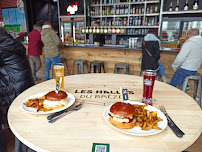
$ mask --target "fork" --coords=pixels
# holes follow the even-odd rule
[[[49,123],[53,123],[59,119],[65,116],[73,111],[77,111],[80,110],[84,103],[84,101],[82,101],[82,102],[70,110],[66,111],[65,111],[56,118],[52,119],[49,119]]]
[[[168,124],[172,130],[176,135],[176,136],[181,138],[184,134],[184,132],[178,128],[178,127],[173,121],[168,114],[164,106],[162,104],[160,107],[159,105],[160,110],[166,117],[168,121]]]

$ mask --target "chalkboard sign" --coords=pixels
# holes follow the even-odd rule
[[[84,15],[84,0],[59,0],[59,6],[60,12],[60,16],[67,16],[80,15]]]

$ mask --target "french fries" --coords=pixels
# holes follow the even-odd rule
[[[135,116],[137,117],[136,120],[136,126],[138,126],[142,128],[142,130],[146,130],[147,131],[153,129],[151,128],[155,129],[160,130],[162,129],[158,127],[158,122],[162,121],[162,119],[157,116],[157,111],[153,111],[151,112],[144,108],[148,105],[132,105],[136,108],[135,111]]]
[[[26,105],[28,107],[36,108],[38,113],[39,110],[40,111],[45,111],[43,112],[47,111],[51,111],[50,110],[43,107],[43,103],[45,99],[45,96],[41,96],[43,97],[37,97],[34,99],[28,99],[28,102],[24,103],[24,105]]]

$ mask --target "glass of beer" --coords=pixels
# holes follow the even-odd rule
[[[142,102],[149,105],[152,105],[152,96],[154,84],[156,75],[156,71],[152,70],[146,70],[144,71],[143,72],[143,95]]]
[[[55,63],[53,67],[54,71],[54,74],[56,82],[59,81],[60,85],[60,88],[64,90],[64,67],[63,63],[56,63],[56,65]],[[60,78],[62,78],[62,82],[60,82]]]

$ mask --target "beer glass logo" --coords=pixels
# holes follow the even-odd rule
[[[58,71],[57,70],[56,75],[57,77],[61,77],[62,76],[62,72]]]
[[[144,84],[148,86],[152,86],[152,79],[148,80],[150,79],[145,79],[144,82]]]

